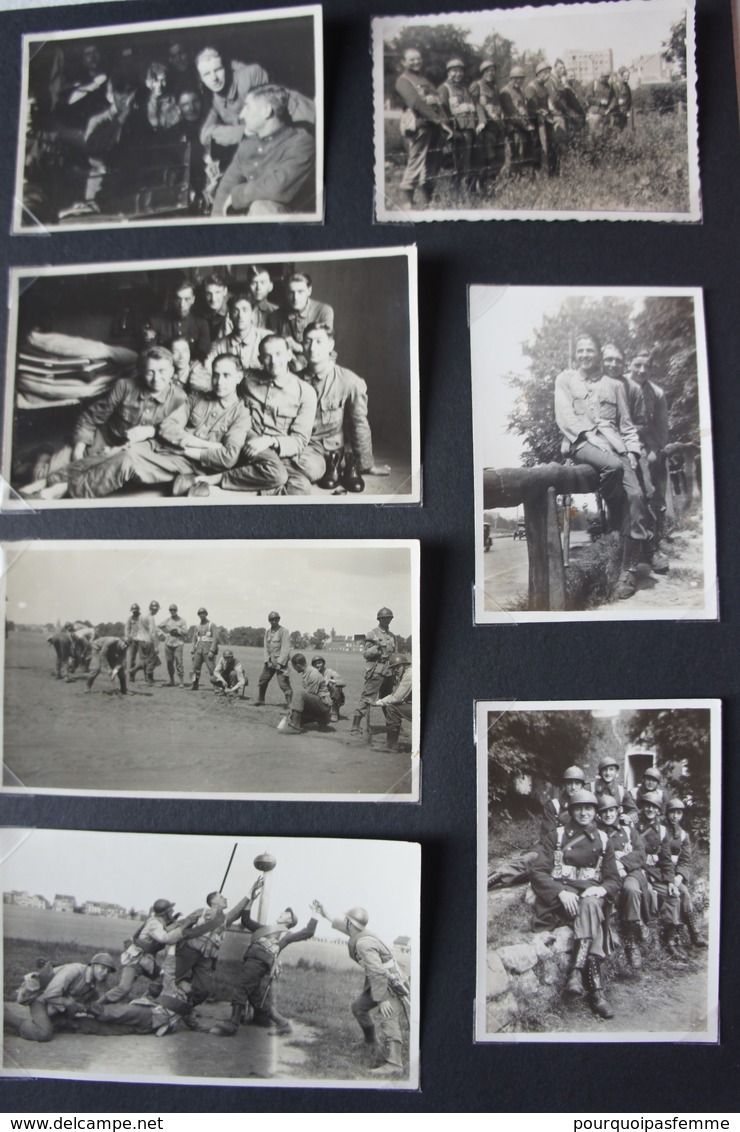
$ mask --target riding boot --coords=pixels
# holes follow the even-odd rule
[[[323,475],[317,484],[318,487],[327,490],[332,490],[338,486],[340,481],[339,468],[344,453],[342,448],[335,451],[329,452],[324,455],[326,467]]]
[[[365,487],[365,483],[360,473],[355,459],[353,455],[347,455],[341,475],[341,481],[346,490],[350,493],[356,494],[364,492]]]
[[[361,712],[355,712],[352,723],[350,734],[359,736],[361,733],[361,728],[363,716]]]
[[[600,965],[600,959],[589,955],[586,976],[589,990],[588,999],[590,1008],[594,1014],[604,1019],[610,1019],[614,1018],[614,1013],[603,995]]]
[[[692,946],[698,949],[706,949],[708,945],[706,941],[701,934],[698,920],[695,911],[692,907],[691,910],[685,914],[685,920]]]
[[[398,749],[400,732],[400,728],[387,726],[386,729],[386,747],[388,751],[397,753]]]
[[[370,1075],[377,1078],[387,1077],[392,1078],[399,1076],[403,1070],[402,1047],[402,1042],[395,1040],[388,1040],[385,1060],[376,1068],[369,1071]]]
[[[587,962],[592,943],[591,939],[581,939],[574,941],[576,945],[573,963],[563,993],[567,997],[579,997],[584,996],[583,975]]]
[[[643,964],[642,955],[640,949],[641,935],[639,922],[634,921],[625,923],[623,931],[624,941],[624,948],[629,964],[632,969],[637,971],[642,969]]]
[[[622,570],[615,596],[620,600],[625,600],[633,596],[636,591],[637,571],[642,552],[642,540],[637,540],[627,536],[624,540]]]
[[[664,928],[663,943],[663,947],[670,958],[678,965],[685,965],[686,961],[686,956],[681,947],[679,941],[678,936],[681,931],[681,926],[670,924]]]
[[[662,554],[659,549],[657,537],[653,537],[645,541],[645,559],[653,573],[663,575],[669,573],[669,561],[666,555]]]
[[[214,1027],[211,1028],[209,1032],[219,1034],[223,1036],[232,1036],[237,1033],[240,1023],[243,1008],[241,1004],[233,1003],[231,1009],[231,1015],[229,1019],[225,1021],[216,1023]]]

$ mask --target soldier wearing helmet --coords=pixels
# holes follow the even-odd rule
[[[340,708],[345,704],[345,697],[344,690],[346,683],[335,669],[327,667],[325,657],[318,655],[312,658],[311,666],[316,669],[326,681],[332,703],[331,718],[337,722],[340,718]]]
[[[638,799],[640,813],[634,829],[644,841],[646,852],[646,864],[644,868],[652,895],[653,903],[657,904],[662,943],[669,956],[680,964],[684,958],[678,939],[681,933],[680,897],[676,879],[676,870],[671,853],[671,840],[668,828],[662,818],[663,797],[659,791],[644,791]]]
[[[190,634],[186,620],[179,614],[177,605],[173,603],[169,608],[169,617],[160,625],[160,629],[165,635],[165,655],[170,687],[175,685],[175,673],[180,687],[184,685],[184,673],[183,658],[184,644]]]
[[[201,671],[204,663],[211,678],[215,671],[215,659],[219,650],[219,633],[218,628],[209,618],[207,609],[201,606],[198,610],[199,623],[195,627],[193,638],[191,656],[192,673],[190,681],[185,685],[192,690],[198,690]]]
[[[288,674],[288,664],[290,656],[290,631],[280,624],[280,613],[273,610],[268,615],[269,627],[265,634],[263,650],[263,668],[258,680],[258,698],[255,702],[255,706],[262,706],[265,702],[266,690],[273,677],[277,678],[278,684],[284,695],[287,707],[290,708],[292,696],[290,678]]]
[[[415,186],[419,189],[422,205],[430,204],[440,163],[440,154],[443,138],[449,139],[452,135],[451,127],[447,125],[436,88],[422,73],[423,63],[421,52],[416,47],[409,47],[404,52],[402,62],[402,72],[396,82],[396,91],[405,105],[399,124],[406,148],[407,162],[399,188],[403,199],[402,208],[413,208]]]
[[[16,996],[20,1004],[29,1006],[30,1018],[23,1020],[19,1026],[20,1037],[30,1041],[47,1042],[52,1041],[56,1029],[69,1024],[68,1020],[86,1012],[92,1003],[98,1001],[101,989],[116,968],[115,960],[106,952],[99,952],[94,954],[88,963],[75,962],[52,967],[48,964],[41,971],[33,973],[35,977],[33,984],[27,975]]]
[[[548,86],[552,71],[551,65],[544,61],[536,67],[536,76],[525,88],[524,93],[530,118],[536,124],[534,157],[536,165],[545,171],[549,177],[557,175],[559,171],[559,153],[555,137],[554,122]]]
[[[117,1003],[127,997],[137,977],[144,976],[151,982],[150,994],[153,999],[163,984],[161,960],[166,949],[186,937],[189,928],[197,922],[200,913],[199,909],[183,919],[176,919],[173,902],[159,897],[152,906],[149,915],[120,955],[121,972],[118,984],[106,992],[101,1000],[105,1003]]]
[[[616,904],[620,920],[620,933],[628,961],[633,970],[639,970],[643,967],[640,946],[648,937],[647,921],[649,913],[649,899],[648,884],[644,869],[646,861],[646,852],[643,840],[621,817],[621,807],[617,798],[604,791],[598,797],[598,820],[601,827],[608,836],[614,850],[621,882],[620,892]]]
[[[535,895],[534,930],[549,930],[564,923],[571,925],[574,933],[574,948],[572,965],[564,991],[566,998],[586,995],[592,1012],[603,1019],[613,1018],[613,1011],[602,994],[601,963],[604,956],[604,911],[606,900],[616,900],[621,884],[614,849],[607,835],[595,822],[598,800],[592,792],[581,789],[573,792],[568,801],[569,818],[566,824],[554,827],[543,836],[530,872],[530,881]]]
[[[368,928],[369,916],[365,908],[357,906],[350,908],[342,917],[333,917],[319,900],[314,900],[311,906],[313,911],[331,922],[331,927],[349,937],[348,948],[351,959],[364,969],[365,979],[361,993],[350,1007],[363,1033],[365,1045],[380,1054],[380,1061],[368,1074],[374,1078],[399,1078],[404,1074],[403,1043],[400,1022],[401,1013],[406,1010],[408,1018],[409,989],[399,971],[391,949]],[[384,1049],[379,1045],[378,1030],[384,1042]]]
[[[606,756],[599,761],[598,774],[593,784],[593,791],[599,799],[604,793],[616,798],[621,809],[620,822],[633,822],[637,815],[637,806],[635,800],[626,788],[617,782],[620,768],[619,760],[612,756]]]
[[[387,750],[397,752],[401,728],[404,720],[410,725],[412,721],[412,681],[411,660],[406,654],[394,653],[389,660],[388,667],[394,678],[392,692],[378,699],[377,704],[382,707],[386,720]]]
[[[500,91],[500,99],[509,150],[509,166],[512,174],[520,174],[533,168],[536,125],[530,115],[523,89],[526,75],[522,67],[512,67],[509,76],[509,81]]]
[[[662,786],[662,777],[659,771],[653,766],[649,766],[643,773],[643,777],[641,782],[637,788],[633,791],[633,798],[637,806],[640,807],[643,797],[648,793],[657,795],[660,802],[661,813],[665,808],[668,797],[667,791]]]
[[[678,890],[680,905],[680,914],[682,922],[686,925],[691,943],[695,948],[702,949],[707,947],[701,928],[689,887],[693,878],[693,868],[691,839],[689,834],[682,825],[686,808],[681,799],[674,797],[666,804],[666,816],[671,857],[675,870],[674,882]]]
[[[470,91],[485,116],[485,127],[480,136],[480,176],[481,186],[494,182],[503,168],[506,158],[506,135],[497,80],[497,66],[493,59],[484,59],[479,66],[479,78],[470,85]]]
[[[389,667],[390,656],[400,651],[400,642],[398,637],[390,631],[390,623],[393,619],[393,612],[387,607],[382,607],[377,614],[378,626],[366,633],[363,651],[365,662],[364,684],[359,703],[354,713],[351,729],[351,735],[360,736],[363,722],[368,713],[369,706],[375,704],[379,698],[389,694],[393,688],[393,676]],[[367,742],[371,743],[371,733],[368,717],[367,730]]]
[[[243,700],[248,682],[248,678],[241,663],[237,659],[231,649],[225,648],[217,664],[211,680],[215,692],[231,697],[240,696]]]
[[[141,645],[147,638],[147,634],[141,623],[141,611],[139,603],[133,603],[130,608],[130,614],[125,626],[124,636],[128,645],[128,679],[132,684],[135,680],[135,670],[138,671]]]
[[[132,618],[129,623],[132,627],[134,635],[132,639],[136,641],[137,646],[134,659],[129,658],[129,677],[133,683],[136,675],[139,671],[144,673],[147,685],[154,685],[154,670],[161,662],[159,655],[159,632],[156,622],[156,618],[160,608],[159,603],[154,600],[150,602],[147,614],[142,615],[138,606],[132,608]]]
[[[96,679],[105,665],[112,683],[117,677],[121,694],[127,694],[126,666],[127,650],[126,640],[111,636],[97,637],[92,644],[92,656],[85,691],[91,692]]]
[[[569,821],[568,804],[570,797],[577,791],[585,789],[585,772],[577,766],[571,765],[563,772],[562,781],[563,785],[560,794],[552,798],[544,804],[540,834],[541,838],[558,825],[564,825]]]
[[[451,143],[452,147],[455,181],[463,188],[471,190],[476,186],[477,164],[476,139],[486,126],[485,112],[465,83],[465,65],[462,59],[454,58],[446,63],[446,80],[440,86],[437,92],[442,110],[446,117],[448,126],[452,131]]]

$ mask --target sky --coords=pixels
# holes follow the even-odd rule
[[[272,921],[285,906],[292,906],[302,927],[311,916],[310,901],[319,899],[331,915],[342,916],[351,906],[364,906],[370,914],[370,926],[390,943],[399,934],[418,938],[420,895],[420,847],[407,842],[336,839],[227,837],[14,829],[0,829],[0,875],[3,891],[22,890],[52,898],[57,894],[73,895],[77,901],[101,900],[146,910],[160,897],[173,901],[183,915],[204,905],[207,893],[219,889],[235,843],[238,848],[223,892],[231,907],[248,892],[258,874],[252,863],[257,855],[269,851],[278,862],[272,873],[268,919]],[[316,933],[327,938],[338,937],[324,920]]]
[[[418,22],[423,25],[446,23],[470,29],[470,44],[479,47],[493,31],[514,42],[518,52],[543,50],[549,60],[553,60],[569,50],[599,51],[612,48],[614,67],[630,64],[640,56],[660,51],[669,37],[671,26],[679,20],[686,10],[684,3],[661,0],[629,0],[625,2],[593,4],[571,4],[545,9],[529,10],[529,15],[523,15],[521,9],[458,13],[452,12],[417,19],[401,17],[383,20],[384,39],[392,39],[400,29]]]
[[[387,604],[394,612],[393,630],[404,637],[411,633],[413,592],[418,595],[418,581],[412,586],[413,556],[407,546],[365,542],[361,544],[222,541],[193,542],[61,543],[20,543],[3,545],[8,619],[22,623],[44,623],[80,619],[101,622],[125,620],[134,601],[145,610],[153,598],[160,602],[162,620],[173,602],[189,624],[197,622],[197,609],[204,604],[215,623],[231,628],[241,625],[267,626],[267,613],[275,608],[287,628],[309,633],[319,628],[345,635],[365,632],[374,625],[377,609]]]

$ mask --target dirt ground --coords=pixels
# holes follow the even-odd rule
[[[53,653],[42,634],[12,632],[6,642],[4,701],[4,785],[34,789],[248,795],[270,794],[392,796],[414,796],[410,732],[401,734],[408,753],[386,752],[384,720],[380,707],[372,710],[372,747],[350,736],[351,716],[362,687],[363,659],[358,653],[326,653],[327,663],[347,681],[342,719],[320,732],[311,724],[300,736],[285,736],[275,730],[284,713],[284,698],[274,679],[268,689],[266,707],[255,708],[262,650],[233,647],[250,680],[246,699],[231,700],[214,695],[206,677],[198,691],[169,686],[164,666],[157,669],[153,688],[142,684],[140,675],[124,697],[102,672],[89,695],[85,690],[86,674],[75,673],[70,684],[53,679]]]

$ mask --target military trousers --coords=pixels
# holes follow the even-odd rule
[[[302,495],[310,493],[310,484],[305,476],[301,474],[297,468],[293,467],[293,478],[291,482],[291,461],[282,459],[273,449],[260,454],[256,459],[238,463],[236,467],[224,473],[220,487],[227,490],[259,492],[274,495]]]
[[[648,539],[652,533],[648,515],[647,504],[636,473],[627,456],[605,451],[592,444],[585,442],[577,447],[572,455],[574,462],[591,466],[599,474],[599,489],[606,503],[612,529],[620,530],[622,534],[639,541]]]
[[[179,679],[182,682],[184,674],[183,665],[183,651],[184,645],[181,643],[176,645],[165,644],[165,655],[167,670],[170,678],[174,678],[176,672]]]
[[[86,683],[89,690],[93,685],[103,668],[103,660],[102,653],[97,650],[93,650],[92,659]],[[120,689],[122,693],[127,693],[127,683],[125,667],[126,659],[125,654],[121,659],[117,674]]]
[[[366,673],[363,688],[359,702],[355,711],[355,715],[364,718],[370,705],[375,704],[377,699],[389,694],[393,688],[393,676],[375,666]]]
[[[406,152],[406,165],[399,188],[404,191],[413,191],[416,186],[422,187],[435,178],[438,172],[440,161],[441,131],[431,123],[421,125],[411,134],[405,134],[404,141]]]
[[[215,671],[215,654],[211,654],[210,647],[196,648],[192,653],[191,659],[192,673],[195,680],[199,679],[203,665],[205,664],[209,674],[212,678]]]
[[[372,997],[369,979],[367,979],[361,993],[351,1004],[352,1013],[363,1030],[369,1030],[374,1027],[389,1041],[402,1041],[400,1018],[402,1011],[401,1001],[396,997],[390,995],[388,999],[393,1009],[391,1015],[386,1018],[378,1010],[379,1003]]]
[[[604,958],[603,928],[604,920],[604,898],[595,896],[584,897],[580,896],[578,904],[578,908],[573,923],[573,930],[575,939],[591,940],[591,954],[597,958]]]
[[[153,441],[144,441],[119,450],[101,461],[99,457],[80,461],[69,466],[62,477],[61,472],[57,478],[65,478],[69,485],[69,495],[74,498],[97,498],[113,494],[130,482],[153,485],[173,482],[178,474],[191,475],[203,470],[175,450],[159,450]]]
[[[322,725],[328,724],[331,717],[331,704],[324,701],[317,695],[307,691],[302,687],[298,687],[293,693],[291,703],[291,710],[301,714],[302,722],[316,722]]]
[[[292,695],[292,689],[289,676],[286,670],[276,668],[266,663],[265,664],[258,680],[258,694],[260,700],[264,700],[266,689],[273,677],[277,678],[278,685],[288,700]]]

